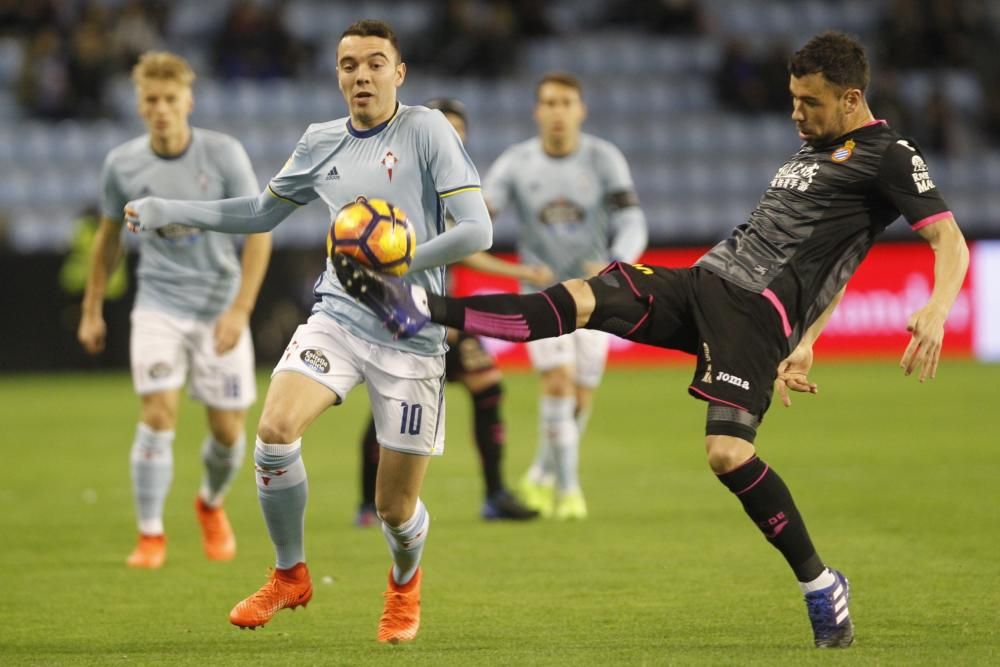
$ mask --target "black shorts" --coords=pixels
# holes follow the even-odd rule
[[[788,340],[783,334],[779,315],[764,297],[739,287],[700,267],[672,268],[617,263],[608,266],[599,276],[587,280],[595,294],[596,306],[587,327],[601,329],[635,342],[687,352],[697,356],[696,372],[688,390],[692,396],[716,404],[740,408],[761,419],[770,405],[778,364],[789,354]]]
[[[496,363],[491,354],[487,351],[478,337],[462,332],[457,332],[457,337],[453,343],[450,329],[449,334],[449,347],[445,357],[446,364],[445,369],[446,379],[451,382],[459,380],[462,375],[490,370],[496,367]]]

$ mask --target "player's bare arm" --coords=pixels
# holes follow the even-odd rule
[[[94,240],[89,273],[81,308],[81,319],[78,329],[78,339],[85,351],[90,354],[98,354],[104,350],[106,339],[106,324],[103,317],[103,302],[108,279],[122,256],[121,223],[103,216]]]
[[[944,324],[964,281],[969,262],[969,253],[963,234],[953,218],[948,218],[922,228],[916,232],[930,244],[935,256],[933,289],[926,305],[912,314],[908,320],[907,329],[911,334],[911,339],[899,363],[907,376],[920,369],[919,381],[935,377],[944,338]]]
[[[508,261],[486,252],[479,252],[465,258],[461,263],[474,270],[493,275],[512,278],[524,281],[536,287],[545,287],[550,285],[556,280],[550,268],[542,264],[536,265],[531,265]]]
[[[808,374],[814,360],[813,347],[842,298],[846,290],[846,285],[836,295],[824,311],[805,333],[796,348],[778,365],[778,376],[776,380],[776,386],[784,407],[791,407],[791,400],[788,394],[788,389],[798,392],[818,394],[818,385],[809,381]]]
[[[216,323],[214,332],[216,353],[223,354],[232,349],[237,343],[248,323],[269,263],[272,241],[270,233],[249,235],[245,240],[241,260],[241,280],[238,292],[229,308],[221,314]]]

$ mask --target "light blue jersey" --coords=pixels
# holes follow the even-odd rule
[[[207,200],[254,195],[260,190],[250,160],[242,146],[235,138],[216,132],[192,127],[191,141],[183,154],[173,157],[162,157],[153,152],[148,134],[134,139],[113,149],[106,157],[101,176],[101,213],[112,220],[121,221],[125,204],[130,200],[148,196],[190,200]],[[138,285],[135,306],[202,320],[215,319],[228,307],[239,288],[241,268],[233,236],[174,223],[140,237],[140,257],[137,271]]]
[[[588,134],[581,134],[577,149],[567,156],[556,157],[546,154],[538,137],[510,146],[492,165],[484,181],[484,196],[492,212],[498,212],[513,204],[518,222],[517,246],[522,264],[546,264],[560,281],[586,276],[585,262],[606,263],[610,260],[634,261],[645,247],[647,237],[645,220],[638,206],[630,171],[623,155],[613,144]],[[627,220],[627,225],[616,229],[613,223],[616,216]],[[522,284],[523,291],[532,291],[537,288]],[[614,249],[608,239],[616,232]],[[631,238],[618,238],[617,232]]]
[[[362,196],[387,200],[404,211],[415,230],[419,257],[421,245],[445,231],[443,200],[457,194],[480,189],[479,176],[454,130],[442,114],[420,106],[411,107],[400,104],[391,120],[368,130],[355,130],[347,118],[311,125],[302,137],[282,171],[270,181],[269,190],[275,196],[301,205],[319,197],[329,206],[331,221],[341,208]],[[314,310],[335,320],[360,338],[382,345],[425,355],[444,354],[444,326],[428,325],[417,335],[407,340],[395,340],[376,316],[344,291],[328,260],[326,270],[317,282],[315,290],[318,300]],[[445,269],[441,266],[407,273],[405,279],[436,294],[444,294]]]

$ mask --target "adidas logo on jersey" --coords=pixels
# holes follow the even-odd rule
[[[340,176],[337,167],[333,166],[326,176],[326,181],[333,180],[339,180]]]

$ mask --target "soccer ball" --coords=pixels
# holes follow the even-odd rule
[[[399,276],[405,274],[412,260],[416,242],[414,229],[403,211],[384,200],[359,197],[356,201],[342,208],[331,225],[327,241],[328,256],[332,257],[334,253],[343,253],[353,257],[365,265],[381,272]]]

